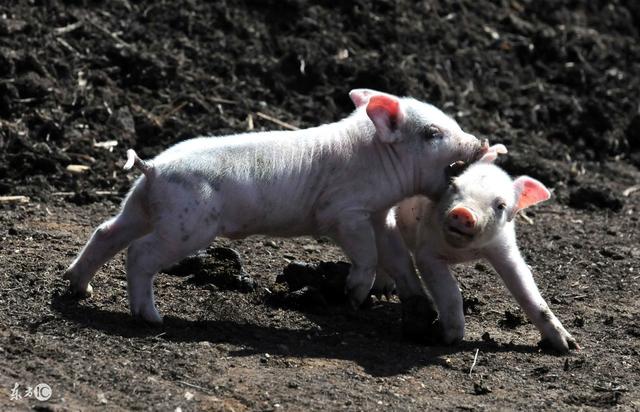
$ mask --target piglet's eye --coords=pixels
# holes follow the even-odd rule
[[[444,135],[443,131],[438,127],[432,124],[426,127],[424,134],[425,139],[441,139],[445,136]]]
[[[506,203],[507,202],[501,201],[496,205],[498,206],[496,206],[498,210],[505,210],[507,206]]]

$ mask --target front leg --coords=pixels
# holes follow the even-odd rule
[[[421,281],[416,272],[411,255],[395,222],[386,220],[387,213],[374,216],[374,227],[378,252],[378,267],[376,271],[374,289],[378,284],[394,285],[402,302],[402,329],[405,337],[422,342],[431,343],[438,338],[437,324],[436,320],[438,315],[437,310],[431,298],[427,293]],[[389,278],[390,274],[394,281]]]
[[[416,251],[416,263],[423,280],[429,290],[437,308],[439,316],[438,321],[439,331],[441,340],[446,344],[454,344],[460,342],[464,338],[465,318],[464,320],[463,299],[457,281],[450,271],[447,263],[433,255],[429,247],[425,246]]]
[[[350,260],[352,264],[346,282],[345,289],[351,306],[355,309],[359,307],[369,295],[375,279],[375,270],[377,262],[377,251],[374,230],[369,214],[362,212],[355,212],[342,215],[335,228],[334,237]]]
[[[397,293],[403,302],[412,297],[419,296],[427,296],[425,289],[417,275],[410,252],[406,245],[398,228],[394,223],[387,221],[387,212],[376,214],[373,219],[374,230],[378,254],[378,269],[376,273],[375,285],[388,285],[395,283]],[[388,279],[389,275],[393,280]],[[380,279],[377,278],[380,273]]]
[[[567,352],[571,349],[579,349],[579,346],[575,340],[565,329],[542,297],[533,278],[531,271],[515,245],[502,248],[496,248],[488,251],[487,258],[503,280],[507,288],[514,297],[527,316],[540,332],[542,336],[542,344],[561,352]]]

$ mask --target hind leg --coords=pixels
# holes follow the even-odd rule
[[[162,324],[162,318],[155,305],[153,289],[153,280],[156,273],[194,252],[207,246],[213,238],[204,238],[188,242],[175,243],[166,236],[160,236],[156,230],[154,232],[133,242],[128,248],[127,265],[127,279],[130,310],[133,317],[152,324]]]
[[[125,248],[131,241],[143,235],[149,231],[147,220],[144,216],[139,216],[136,209],[132,207],[125,207],[119,215],[103,223],[98,227],[82,250],[65,272],[64,278],[70,280],[70,291],[79,296],[87,296],[92,294],[92,288],[89,283],[99,268],[121,250]]]

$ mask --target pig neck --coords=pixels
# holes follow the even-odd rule
[[[383,174],[381,182],[387,185],[387,187],[396,189],[394,195],[396,199],[393,204],[401,200],[421,193],[420,186],[419,171],[420,167],[414,166],[413,156],[402,155],[402,151],[406,152],[407,150],[399,145],[407,145],[403,143],[397,144],[384,144],[374,137],[375,141],[374,147]]]
[[[328,139],[335,145],[337,139],[339,146],[348,145],[348,150],[341,150],[342,154],[341,158],[344,175],[334,177],[338,179],[353,179],[353,190],[366,198],[367,208],[376,211],[389,208],[396,203],[419,192],[415,179],[414,168],[410,156],[402,156],[402,151],[406,151],[406,148],[399,146],[405,143],[390,144],[381,142],[377,136],[374,126],[363,110],[359,110],[351,116],[335,124],[333,136]],[[329,150],[331,156],[335,156],[335,150]],[[326,162],[322,160],[318,167],[322,167]]]

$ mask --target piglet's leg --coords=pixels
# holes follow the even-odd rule
[[[531,272],[517,248],[509,247],[505,250],[493,250],[489,251],[487,258],[503,280],[509,290],[528,317],[541,333],[543,339],[542,344],[561,352],[567,352],[571,349],[580,349],[575,340],[565,329],[550,309],[538,290]]]
[[[167,242],[160,239],[155,232],[132,243],[128,248],[127,265],[127,280],[129,303],[132,316],[152,324],[162,324],[162,318],[155,306],[153,290],[153,280],[156,273],[163,267],[168,265],[179,258],[175,252],[167,249]]]
[[[334,235],[337,241],[351,261],[352,265],[346,281],[345,290],[348,296],[349,302],[354,309],[359,307],[369,295],[375,279],[375,270],[377,262],[377,257],[376,244],[374,230],[369,217],[363,213],[355,213],[343,216],[336,226],[336,230]]]
[[[374,287],[378,286],[384,288],[383,293],[387,292],[394,281],[399,296],[402,301],[406,301],[413,296],[426,296],[426,292],[421,282],[416,273],[410,253],[404,242],[402,236],[397,227],[386,223],[386,212],[374,218],[374,226],[375,236],[378,254],[378,267]],[[392,280],[387,277],[391,276]]]
[[[133,317],[152,324],[162,324],[162,318],[155,306],[153,287],[153,279],[158,271],[171,265],[197,250],[204,248],[213,238],[208,236],[192,236],[192,240],[178,242],[172,241],[176,236],[169,231],[163,232],[157,230],[133,242],[128,248],[127,265],[127,281],[130,310]]]
[[[101,224],[94,232],[90,239],[76,258],[65,272],[64,278],[70,280],[70,291],[79,296],[91,295],[93,289],[89,283],[98,269],[133,240],[143,235],[149,231],[146,217],[141,214],[136,206],[126,205],[123,211],[115,217]]]
[[[451,273],[446,263],[431,254],[428,248],[422,248],[417,251],[415,256],[417,265],[422,278],[429,290],[438,310],[439,316],[438,322],[440,327],[441,338],[444,344],[454,344],[462,340],[464,336],[464,329],[465,325],[462,296],[457,281]]]

